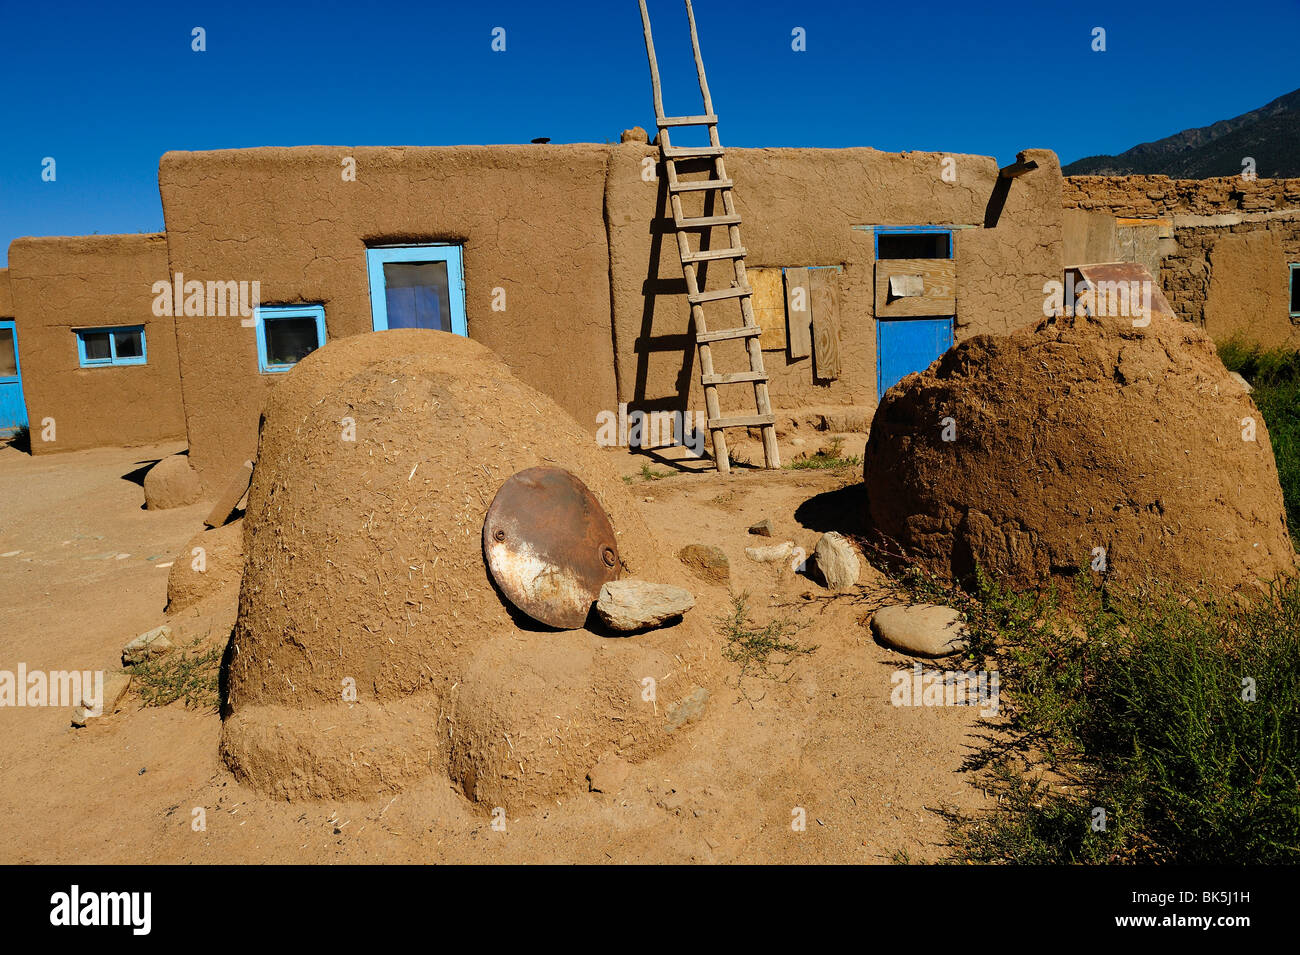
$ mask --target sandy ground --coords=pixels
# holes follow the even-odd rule
[[[748,593],[756,622],[787,615],[805,625],[798,639],[817,648],[771,680],[750,679],[715,689],[702,718],[660,756],[635,766],[619,793],[597,793],[578,779],[546,811],[508,817],[505,832],[492,829],[486,808],[470,803],[443,779],[365,804],[275,801],[235,781],[218,758],[219,715],[175,705],[147,709],[132,695],[121,712],[73,730],[68,708],[0,708],[0,862],[85,863],[410,862],[890,862],[899,852],[919,862],[943,855],[944,822],[933,810],[985,807],[985,795],[959,767],[985,733],[973,707],[897,708],[890,705],[890,676],[913,661],[876,645],[864,623],[888,581],[874,571],[865,572],[860,593],[834,597],[806,577],[746,559],[744,547],[767,542],[746,533],[749,525],[768,516],[778,534],[811,552],[822,530],[851,530],[862,507],[859,469],[682,473],[673,464],[612,451],[665,547],[715,543],[729,554],[734,591]],[[37,458],[0,446],[0,640],[0,670],[112,668],[125,641],[165,620],[167,565],[200,528],[208,503],[164,512],[145,512],[139,470],[180,446],[89,451]],[[715,618],[728,609],[728,588],[700,584],[695,612]],[[843,453],[861,454],[863,438],[849,435]],[[672,476],[649,481],[640,474],[646,464]],[[799,809],[807,815],[806,831],[791,828]]]

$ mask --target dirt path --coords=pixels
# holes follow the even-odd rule
[[[732,679],[712,693],[702,719],[665,753],[633,768],[617,794],[589,792],[579,779],[544,812],[509,818],[505,832],[493,831],[488,817],[443,780],[365,804],[274,802],[233,780],[218,758],[219,717],[182,707],[144,708],[133,698],[123,712],[74,731],[66,708],[0,708],[0,862],[727,862],[887,862],[900,850],[916,861],[940,855],[944,828],[936,807],[976,808],[984,797],[958,769],[977,741],[979,713],[970,707],[897,708],[890,705],[890,676],[912,662],[875,644],[863,623],[871,604],[861,596],[832,598],[806,578],[746,559],[744,547],[763,542],[745,530],[764,516],[773,519],[777,535],[811,551],[821,531],[844,525],[861,505],[857,470],[677,474],[655,481],[641,477],[642,457],[619,460],[664,547],[715,543],[729,554],[733,590],[748,592],[755,621],[787,616],[804,624],[798,640],[818,648],[779,673],[780,680]],[[153,514],[142,510],[142,488],[126,475],[177,447],[85,452],[34,459],[8,448],[0,449],[0,555],[0,584],[0,670],[108,668],[128,638],[163,621],[168,563],[198,529],[207,504]],[[715,617],[729,609],[727,587],[700,584],[696,612]],[[889,585],[874,572],[864,581],[869,592]],[[799,809],[807,815],[806,832],[791,829]],[[196,809],[202,809],[205,829],[195,829]]]

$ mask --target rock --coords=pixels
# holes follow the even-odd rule
[[[726,582],[729,578],[729,561],[725,552],[718,547],[711,545],[692,544],[681,549],[676,556],[699,577],[712,582]]]
[[[603,756],[591,770],[587,776],[591,792],[614,793],[620,789],[631,771],[631,767],[628,762],[615,754],[610,753]]]
[[[130,675],[117,670],[103,672],[102,699],[95,700],[95,687],[83,688],[82,698],[74,709],[71,722],[74,727],[83,728],[89,719],[113,714],[130,686]]]
[[[1248,394],[1253,393],[1254,389],[1244,377],[1237,372],[1229,372],[1229,377],[1239,384],[1246,392]]]
[[[676,704],[669,707],[666,713],[666,731],[669,735],[688,723],[697,720],[703,716],[709,696],[709,691],[702,687],[698,687]]]
[[[870,624],[872,632],[881,643],[906,654],[927,657],[940,657],[963,651],[967,647],[969,634],[960,613],[949,607],[930,604],[896,605],[882,608],[875,613]]]
[[[835,532],[828,532],[821,537],[817,543],[814,552],[817,567],[827,588],[836,592],[848,590],[856,585],[860,572],[860,562],[855,549],[848,539]]]
[[[138,636],[129,642],[123,649],[122,658],[124,665],[134,665],[164,655],[174,647],[170,639],[172,632],[169,626],[163,625]]]
[[[640,143],[648,143],[649,137],[647,131],[643,128],[639,126],[635,126],[622,132],[620,140],[623,143],[635,142]]]
[[[146,507],[150,510],[168,509],[190,505],[198,501],[202,495],[202,487],[198,475],[190,466],[188,456],[179,454],[163,458],[148,471],[143,482]]]
[[[750,559],[761,563],[782,561],[791,556],[795,546],[792,541],[786,541],[781,543],[763,546],[745,548],[745,553]]]
[[[752,535],[767,537],[772,537],[774,529],[772,521],[766,518],[758,522],[748,528],[748,533]]]
[[[606,582],[602,587],[596,605],[598,615],[605,624],[615,630],[627,632],[659,626],[666,621],[680,616],[694,607],[694,596],[688,591],[679,587],[630,579]]]

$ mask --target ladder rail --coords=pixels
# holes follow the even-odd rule
[[[653,101],[657,120],[664,117],[664,111],[660,78],[654,46],[651,25],[646,0],[639,0],[640,10],[643,23],[643,31],[649,62],[652,84]]]
[[[660,156],[668,183],[668,195],[700,360],[700,373],[716,468],[724,476],[731,470],[724,429],[731,427],[754,426],[761,427],[766,468],[780,468],[772,409],[751,289],[746,274],[739,216],[732,192],[734,182],[728,178],[713,105],[708,84],[691,0],[685,0],[693,55],[703,106],[703,114],[675,117],[665,115],[662,87],[646,0],[639,0],[651,77]],[[743,339],[750,368],[748,372],[718,373],[714,369],[711,342]],[[752,383],[757,414],[722,416],[717,386]],[[709,332],[704,304],[734,298],[740,301],[742,326]],[[699,273],[710,261],[731,261],[735,278],[730,290],[701,291]],[[675,152],[669,129],[692,125],[707,125],[710,146],[691,157],[692,146]],[[678,179],[676,162],[710,161],[714,168],[707,186],[684,183]],[[684,214],[681,193],[689,191],[705,192],[705,215],[689,217]],[[726,225],[729,246],[712,255],[711,229]],[[691,250],[687,231],[701,229],[699,251]],[[721,215],[713,205],[715,192],[721,192]]]

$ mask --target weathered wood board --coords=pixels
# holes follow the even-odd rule
[[[785,350],[787,342],[785,316],[785,301],[780,268],[754,268],[746,267],[746,279],[753,290],[752,303],[756,322],[763,330],[759,340],[761,349],[765,351]]]
[[[805,268],[788,268],[784,270],[787,315],[788,319],[788,341],[790,358],[802,358],[810,356],[812,352],[811,323],[811,307],[809,283],[809,270]]]
[[[956,311],[955,298],[955,259],[887,259],[877,260],[875,267],[875,314],[878,319],[909,317],[954,315]],[[891,278],[903,279],[893,283],[894,288],[911,288],[919,278],[922,290],[919,294],[911,294],[900,297],[891,294]]]
[[[814,377],[820,380],[837,380],[840,374],[839,309],[839,272],[832,268],[808,269],[808,276],[812,317],[812,341],[814,357]]]

